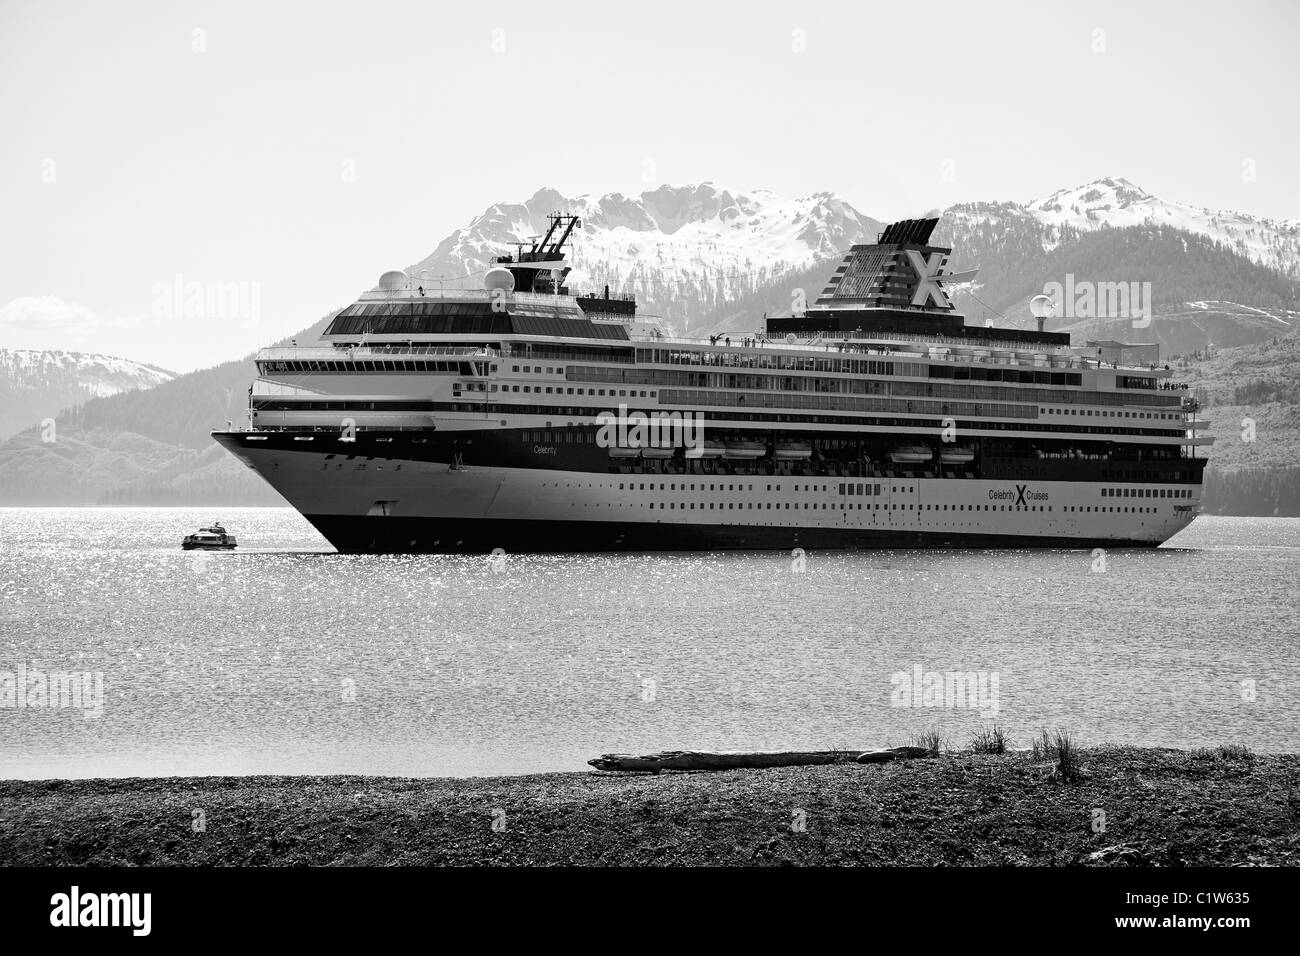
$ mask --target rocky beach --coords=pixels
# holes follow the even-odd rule
[[[1293,866],[1300,862],[1300,756],[1258,754],[1232,747],[1194,751],[1099,746],[1078,753],[1078,775],[1064,780],[1058,762],[1041,753],[953,754],[873,765],[856,764],[654,774],[568,773],[465,779],[338,776],[292,776],[0,781],[0,865],[377,866],[859,865],[876,866],[994,865]]]

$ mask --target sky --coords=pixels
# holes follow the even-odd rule
[[[494,202],[523,201],[544,185],[573,196],[709,181],[736,191],[767,188],[785,196],[834,191],[867,215],[888,221],[975,199],[1027,201],[1104,176],[1122,176],[1164,199],[1282,219],[1300,219],[1300,129],[1293,106],[1300,83],[1300,2],[1101,2],[675,2],[637,3],[253,2],[0,0],[0,348],[61,348],[121,355],[181,372],[216,364],[298,331],[372,286],[382,271],[411,265]]]

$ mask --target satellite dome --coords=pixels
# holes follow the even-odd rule
[[[484,288],[489,291],[501,290],[509,293],[514,291],[515,281],[513,274],[506,268],[498,266],[488,270],[484,278]]]
[[[382,274],[379,280],[378,286],[381,291],[390,292],[401,290],[405,287],[408,281],[408,276],[403,272],[399,270],[392,270]]]
[[[1042,319],[1048,318],[1053,315],[1055,308],[1054,300],[1049,296],[1045,294],[1040,294],[1035,296],[1031,299],[1029,304],[1031,313],[1037,318]]]

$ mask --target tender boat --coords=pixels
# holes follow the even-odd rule
[[[187,550],[230,550],[238,547],[235,537],[227,532],[219,522],[215,522],[212,526],[200,529],[195,533],[185,536],[182,542],[182,549]]]
[[[727,458],[745,460],[763,458],[767,452],[766,444],[760,441],[738,440],[726,440],[725,445],[725,454]]]
[[[942,449],[940,453],[940,459],[942,463],[949,464],[968,463],[974,460],[974,452],[972,448],[965,446],[958,446]]]
[[[933,458],[932,450],[924,446],[900,446],[890,453],[891,460],[895,463],[904,464],[912,464],[928,462]]]
[[[774,451],[775,460],[806,460],[812,457],[812,448],[810,442],[798,441],[777,441]]]

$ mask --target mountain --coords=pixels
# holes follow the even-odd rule
[[[1067,227],[1077,231],[1145,225],[1169,227],[1204,236],[1240,253],[1251,260],[1295,278],[1300,278],[1300,224],[1295,221],[1276,221],[1232,211],[1214,211],[1159,199],[1124,178],[1104,178],[1068,189],[1059,190],[1046,198],[1028,203],[1024,210],[1051,231]]]
[[[1263,341],[1231,348],[1207,349],[1171,359],[1177,380],[1187,381],[1201,402],[1216,442],[1208,450],[1209,465],[1206,470],[1204,507],[1210,513],[1300,516],[1300,330]]]
[[[52,436],[39,427],[28,429],[0,443],[0,505],[183,504],[242,505],[279,505],[284,499],[211,441],[210,431],[227,423],[246,421],[248,388],[257,371],[251,356],[173,378],[145,391],[129,391],[90,400],[57,414]],[[333,312],[297,335],[273,344],[316,341],[333,316]]]
[[[512,243],[546,233],[548,213],[573,213],[581,219],[580,234],[574,237],[569,286],[575,290],[598,290],[608,284],[612,291],[636,294],[642,313],[660,316],[663,326],[677,333],[696,335],[700,316],[752,294],[813,263],[838,258],[853,242],[872,241],[883,224],[862,214],[832,193],[818,193],[799,199],[783,198],[765,189],[736,193],[707,182],[688,186],[663,186],[631,198],[620,193],[568,197],[544,187],[523,203],[498,203],[444,239],[430,254],[406,271],[427,283],[439,277],[475,282],[494,262],[496,256],[515,251]]]
[[[975,325],[989,317],[1013,327],[1033,328],[1028,301],[1051,284],[1140,283],[1150,295],[1151,323],[1134,327],[1132,315],[1061,316],[1048,321],[1047,329],[1070,332],[1079,343],[1092,339],[1159,342],[1164,354],[1189,352],[1211,345],[1229,346],[1267,340],[1300,326],[1300,282],[1214,238],[1173,226],[1146,223],[1081,231],[1070,225],[1051,226],[1009,204],[968,204],[948,210],[936,230],[934,242],[953,247],[952,268],[981,267],[975,282],[953,294],[954,305]]]
[[[175,378],[174,373],[150,365],[112,356],[56,350],[0,349],[0,441],[49,418],[54,418],[65,409],[88,400],[136,390],[147,389]]]

